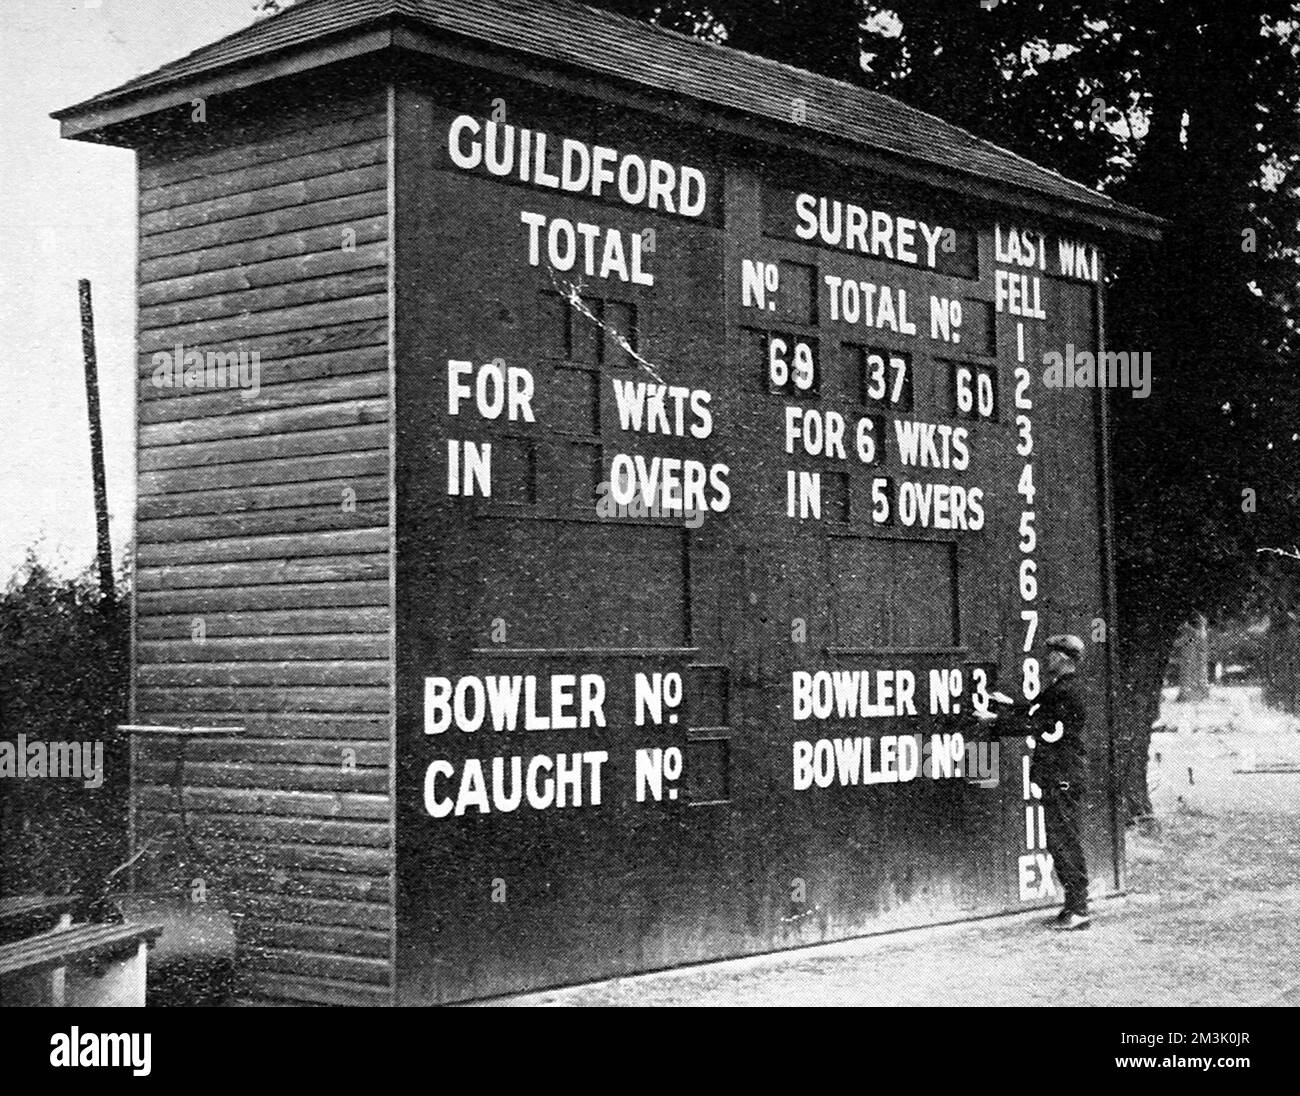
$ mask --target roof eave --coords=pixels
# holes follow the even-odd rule
[[[112,143],[103,132],[113,127],[171,108],[189,104],[194,100],[245,89],[264,82],[305,73],[327,65],[385,51],[394,45],[394,20],[387,18],[375,23],[342,31],[326,39],[318,39],[305,46],[291,47],[279,53],[264,55],[248,62],[219,69],[198,78],[181,77],[170,83],[134,91],[128,88],[117,94],[111,92],[50,113],[59,123],[62,138]]]

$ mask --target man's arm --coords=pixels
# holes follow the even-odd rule
[[[1030,712],[1035,705],[1029,702],[1016,702],[1004,697],[1000,702],[991,696],[992,702],[986,715],[981,715],[977,712],[973,721],[978,735],[989,737],[1014,737],[1034,733],[1031,726],[1032,720]]]
[[[1053,733],[1058,720],[1069,718],[1062,710],[1061,697],[1051,688],[1045,690],[1034,701],[1022,700],[1001,707],[994,718],[983,723],[991,737],[1011,737],[1030,736],[1046,739]]]

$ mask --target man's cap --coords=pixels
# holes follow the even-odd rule
[[[1050,650],[1055,650],[1067,655],[1076,661],[1082,661],[1087,646],[1080,637],[1069,634],[1058,634],[1046,638],[1045,645]]]

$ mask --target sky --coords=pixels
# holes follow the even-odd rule
[[[0,586],[8,582],[29,548],[59,573],[78,573],[94,561],[95,527],[77,285],[82,276],[92,281],[112,540],[116,559],[130,539],[133,505],[133,377],[135,238],[135,153],[62,138],[50,113],[120,84],[254,21],[252,0],[0,0],[0,232],[9,258],[0,277]]]

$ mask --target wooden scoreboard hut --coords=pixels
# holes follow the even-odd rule
[[[59,115],[64,136],[137,149],[139,169],[137,511],[134,606],[134,722],[245,728],[241,735],[191,744],[185,782],[192,827],[223,868],[210,887],[237,913],[240,965],[252,994],[306,1003],[425,1003],[479,997],[1057,903],[1023,742],[970,742],[970,711],[990,690],[1032,696],[1046,672],[1041,639],[1060,630],[1086,637],[1092,778],[1086,841],[1095,895],[1123,887],[1123,832],[1117,824],[1108,664],[1113,617],[1104,402],[1082,370],[1103,345],[1103,256],[1130,237],[1156,238],[1157,220],[885,96],[562,0],[308,0]],[[170,753],[139,744],[132,764],[135,825],[169,810]],[[1043,382],[1051,353],[1065,357],[1070,388]]]

